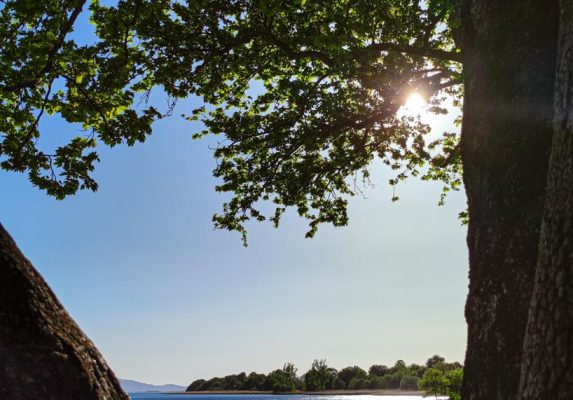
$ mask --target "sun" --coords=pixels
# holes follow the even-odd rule
[[[412,92],[408,97],[406,101],[400,110],[405,116],[409,116],[414,117],[426,113],[426,101],[421,94],[417,92]]]
[[[413,91],[408,96],[403,104],[398,111],[397,116],[401,118],[402,117],[417,119],[424,123],[429,125],[433,128],[440,125],[443,121],[443,117],[430,111],[431,108],[427,98],[419,92]]]

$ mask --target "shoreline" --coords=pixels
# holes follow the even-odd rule
[[[299,391],[278,393],[274,393],[271,391],[231,391],[227,390],[219,391],[201,391],[179,392],[173,392],[163,393],[161,394],[184,395],[275,395],[279,396],[308,395],[332,396],[339,395],[364,395],[387,396],[422,396],[424,392],[420,391],[393,389],[363,389],[361,390],[337,390],[313,391]]]

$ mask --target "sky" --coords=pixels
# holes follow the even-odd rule
[[[366,369],[373,364],[393,365],[396,360],[421,363],[436,353],[451,361],[463,361],[466,341],[466,326],[463,314],[467,285],[466,231],[456,216],[466,206],[463,192],[450,194],[445,206],[438,207],[441,184],[411,179],[396,188],[401,200],[391,203],[392,189],[387,183],[392,173],[378,162],[372,165],[372,181],[377,185],[349,202],[350,226],[339,228],[322,225],[314,239],[303,238],[308,225],[293,212],[287,212],[279,229],[260,223],[249,224],[249,247],[244,248],[238,234],[214,229],[211,218],[226,198],[214,191],[212,147],[216,138],[193,141],[190,137],[199,127],[176,117],[158,122],[148,142],[131,147],[99,148],[101,160],[94,175],[101,187],[96,193],[84,192],[58,202],[32,186],[23,174],[0,172],[0,220],[48,283],[71,315],[91,338],[119,377],[152,383],[189,384],[192,380],[247,371],[268,372],[292,361],[303,374],[315,359],[324,359],[336,369],[355,364]],[[43,125],[48,140],[56,139],[72,128],[55,119]],[[450,117],[435,119],[426,116],[436,133],[453,129]],[[197,104],[195,99],[182,102],[174,115]]]

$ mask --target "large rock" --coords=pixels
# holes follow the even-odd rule
[[[94,345],[67,313],[43,279],[21,252],[5,229],[0,224],[0,399],[13,400],[126,400],[130,399],[121,389],[118,381]]]

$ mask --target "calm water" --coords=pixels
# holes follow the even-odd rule
[[[283,395],[279,396],[275,395],[197,395],[171,394],[136,393],[130,394],[131,400],[420,400],[425,399],[421,396],[386,396],[364,395],[333,395],[329,396],[313,395]],[[433,397],[429,397],[425,400],[429,399],[433,400]]]

